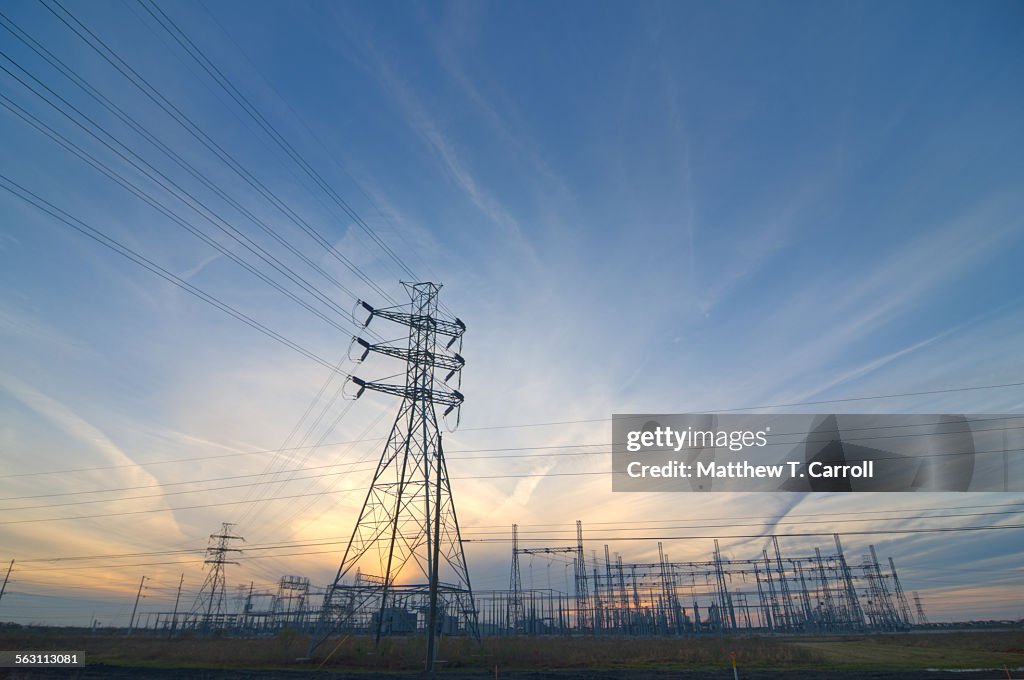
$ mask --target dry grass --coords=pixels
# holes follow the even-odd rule
[[[690,640],[661,638],[617,639],[524,637],[520,638],[486,638],[480,643],[464,638],[447,638],[442,641],[439,656],[447,668],[472,669],[510,668],[523,669],[720,667],[729,664],[730,652],[736,651],[741,662],[763,666],[785,667],[818,663],[823,658],[819,653],[767,638]],[[0,633],[0,646],[12,649],[83,649],[90,663],[209,667],[289,668],[303,665],[295,660],[305,654],[310,637],[289,631],[265,640],[185,637],[171,640],[147,635],[84,634],[75,632],[50,630]],[[344,640],[330,639],[316,651],[314,665],[330,655],[325,667],[357,670],[417,670],[423,667],[424,642],[421,637],[386,637],[376,649],[371,638],[359,637]]]
[[[812,650],[797,648],[774,639],[764,638],[724,639],[683,639],[661,638],[611,639],[591,638],[493,638],[484,640],[478,653],[492,666],[496,663],[503,667],[522,669],[593,668],[634,668],[721,667],[730,663],[730,652],[736,652],[738,660],[749,665],[788,667],[818,663],[823,657]],[[454,659],[468,658],[474,647],[468,640],[458,640],[459,648],[449,642],[447,654]]]
[[[816,653],[824,657],[829,666],[837,668],[881,669],[944,668],[999,668],[1005,665],[1011,668],[1024,666],[1024,632],[1014,631],[988,632],[967,632],[804,639],[791,639],[790,644]]]
[[[1001,632],[806,638],[713,638],[691,639],[648,638],[628,639],[574,638],[487,638],[480,643],[461,638],[444,638],[439,657],[449,669],[481,670],[494,668],[529,670],[633,668],[637,669],[718,668],[728,667],[731,652],[735,652],[742,668],[782,669],[808,667],[879,669],[993,667],[1024,664],[1024,633]],[[84,650],[89,663],[183,667],[284,669],[309,666],[296,660],[305,654],[309,637],[290,630],[268,639],[245,639],[182,637],[171,640],[146,634],[85,633],[71,629],[30,630],[0,631],[0,649]],[[318,649],[313,665],[317,665],[336,648],[324,667],[340,670],[367,670],[414,671],[423,667],[423,638],[386,638],[377,649],[370,638],[331,639]]]

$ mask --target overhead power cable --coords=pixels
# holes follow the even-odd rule
[[[674,519],[663,521],[668,522],[719,520],[723,521],[764,520],[766,524],[772,524],[771,520],[787,518],[838,516],[847,516],[853,514],[907,512],[935,512],[951,510],[1005,508],[1019,508],[1003,514],[1017,513],[1024,502],[1002,504],[984,504],[957,506],[923,507],[831,513],[725,516],[712,518]],[[182,554],[205,554],[205,548],[183,548],[178,549],[123,553],[104,553],[98,554],[18,559],[19,563],[76,561],[104,559],[108,560]],[[346,536],[329,536],[291,541],[276,541],[268,543],[246,543],[246,550],[285,549],[314,545],[327,545],[346,540]],[[634,522],[619,522],[619,524],[648,524],[647,530],[656,530],[662,528],[655,525],[657,521],[639,520]],[[609,530],[616,530],[612,522],[587,522],[587,526],[602,526]],[[519,524],[519,526],[563,526],[575,534],[575,527],[563,523],[558,525],[543,525]],[[478,525],[465,527],[469,531],[492,527]],[[920,518],[942,518],[942,515],[921,515]],[[883,518],[867,518],[858,521],[887,520]]]
[[[906,521],[971,517],[1013,515],[1024,513],[1024,508],[1017,508],[1000,511],[969,513],[956,513],[941,515],[915,515],[817,520],[800,518],[793,521],[780,520],[762,523],[730,523],[640,527],[615,527],[615,531],[622,532],[704,529],[732,528],[758,526],[769,526],[835,524],[874,522]],[[471,536],[499,535],[504,536],[509,531],[479,531],[467,527],[463,534]],[[528,540],[534,540],[533,535],[542,535],[550,537],[553,532],[549,530],[537,531],[524,531],[520,529],[517,534],[529,536]],[[575,537],[575,529],[566,529],[562,540],[570,540]]]
[[[358,299],[357,295],[348,288],[333,275],[283,237],[265,221],[260,218],[221,188],[169,146],[156,137],[133,117],[104,95],[76,72],[23,30],[6,15],[0,12],[0,25],[84,92],[161,152],[203,185],[246,217],[307,265],[354,300]]]
[[[189,232],[295,302],[337,329],[346,333],[350,331],[328,316],[268,276],[257,268],[223,246],[155,198],[106,164],[65,137],[4,95],[0,93],[0,104],[45,135],[128,191]],[[234,239],[251,251],[259,255],[257,251],[229,231],[224,230]],[[0,70],[12,75],[6,68],[0,65]],[[133,163],[139,171],[146,172]]]
[[[60,13],[44,0],[40,0],[44,7],[139,90],[253,188],[336,259],[371,288],[390,301],[395,301],[353,263],[258,179],[217,143],[190,118],[154,87],[101,39],[79,20],[57,0],[51,0],[53,4],[60,8]]]
[[[135,511],[71,517],[42,518],[0,521],[0,525],[70,520],[181,510],[259,502],[266,502],[285,499],[302,498],[326,493],[321,492],[294,494],[254,500],[247,500],[189,506],[182,508],[161,508]],[[40,509],[144,499],[152,497],[156,498],[166,496],[263,485],[265,482],[251,483],[195,490],[191,490],[144,495],[121,499],[106,499],[68,502],[19,508],[6,508],[3,510],[28,509]],[[467,475],[450,478],[453,480],[470,480],[574,477],[609,475],[607,470],[588,472],[556,472],[517,474]],[[364,468],[342,472],[320,474],[313,477],[301,477],[296,480],[319,478],[370,471],[376,468]],[[338,494],[366,490],[361,487],[343,489],[334,489],[327,493]],[[977,453],[1002,453],[1001,450]],[[960,453],[934,455],[966,455]]]
[[[673,536],[625,537],[610,536],[588,537],[588,541],[594,541],[611,543],[626,541],[709,540],[714,538],[725,539],[759,539],[769,535],[782,538],[831,537],[837,532],[821,532],[737,534],[712,536],[700,535]],[[1024,529],[1024,524],[1004,524],[1002,525],[974,525],[959,527],[929,527],[894,529],[844,530],[842,536],[867,535],[904,535],[988,531],[1007,531]],[[201,561],[201,556],[191,560],[120,564],[105,564],[51,567],[33,567],[33,572],[86,570],[93,569],[119,569],[141,566],[159,566],[197,563]],[[255,555],[247,555],[245,560],[270,559],[292,556],[305,556],[336,553],[336,549],[321,551],[302,551],[279,554]],[[512,543],[512,537],[500,539],[463,539],[463,543],[490,544]],[[309,543],[308,547],[338,546],[347,542],[343,540],[324,543]],[[536,542],[547,540],[551,542],[565,542],[565,537],[548,539],[530,539]],[[280,548],[289,549],[304,547],[300,545],[287,545]]]
[[[416,281],[416,275],[397,254],[362,218],[316,170],[260,112],[250,101],[231,81],[156,3],[139,0],[139,3],[178,44],[264,131],[313,181],[333,201],[380,247],[382,251],[396,263],[407,275]]]
[[[651,520],[624,520],[600,522],[589,521],[585,524],[589,527],[599,526],[614,529],[624,525],[646,525],[651,529],[659,529],[661,524],[691,521],[701,521],[705,519],[734,520],[762,519],[766,520],[805,517],[841,516],[903,512],[915,512],[1012,507],[1024,506],[1024,501],[1001,504],[991,504],[881,509],[855,511],[800,513],[787,513],[775,515],[760,515],[728,516],[709,518]],[[561,521],[561,523],[516,523],[520,529],[534,527],[556,527],[575,534],[575,526]],[[490,529],[499,528],[507,530],[510,526],[504,524],[500,525],[469,525],[464,528],[468,530]]]
[[[0,174],[0,187],[22,200],[44,212],[67,226],[112,250],[214,307],[222,311],[311,360],[332,371],[336,370],[332,364],[318,355],[292,341],[172,273],[95,228],[65,212],[50,202],[18,184],[5,175]]]
[[[284,447],[276,449],[266,449],[200,456],[152,461],[145,461],[128,464],[123,464],[59,470],[8,474],[0,475],[0,479],[66,474],[128,468],[147,467],[159,465],[174,464],[217,459],[270,454],[276,454],[281,452],[305,450],[319,447],[315,445]],[[381,441],[385,437],[372,437],[374,438],[359,439],[321,444],[320,447],[339,446],[374,441]],[[315,401],[310,407],[315,406]]]
[[[760,539],[770,535],[780,538],[831,537],[837,532],[827,531],[822,532],[738,534],[718,535],[713,537],[697,535],[657,536],[588,536],[586,540],[594,542],[646,541],[705,540],[710,538],[727,539]],[[902,529],[854,530],[844,530],[842,535],[901,535],[958,532],[990,531],[1024,529],[1024,524],[1007,524],[999,525]],[[505,538],[463,539],[467,543],[512,543],[512,537]],[[565,542],[565,537],[557,538],[530,538],[535,542]]]
[[[319,493],[312,495],[306,500],[289,509],[288,513],[267,530],[268,535],[272,535],[296,518],[306,513],[322,498],[330,494],[330,489],[321,489]],[[374,429],[387,414],[383,409],[366,427],[358,437],[361,438]],[[368,448],[353,464],[362,465],[378,455],[377,450]],[[306,492],[314,489],[315,481],[311,480],[302,491]],[[297,530],[300,530],[316,519],[311,517]],[[320,441],[327,435],[326,431]],[[334,463],[340,464],[337,458]]]
[[[288,447],[293,438],[319,402],[336,376],[335,372],[331,373],[327,377],[317,393],[310,402],[300,418],[291,429],[282,446],[274,453],[274,457],[267,463],[261,476],[275,473],[274,468],[281,460],[291,462],[287,457],[281,456],[285,450],[295,450]],[[305,437],[299,442],[300,446],[305,443]],[[346,414],[347,410],[340,415],[338,420]],[[236,520],[234,524],[240,524],[242,520]],[[307,449],[307,457],[311,450]],[[343,382],[341,387],[345,386]]]
[[[19,77],[7,71],[16,80],[102,144],[151,179],[242,245],[304,288],[320,301],[343,316],[347,313],[292,270],[236,229],[207,205],[158,170],[127,146],[8,56],[4,54],[5,58],[23,73],[61,102],[65,108],[51,100]],[[152,143],[193,176],[248,217],[265,231],[343,288],[342,284],[325,272],[260,220],[247,210],[151,134],[147,130],[100,93],[3,15],[3,27],[115,115]],[[103,139],[70,115],[66,109],[74,111],[83,120],[104,135]],[[225,251],[208,239],[203,239],[237,262],[232,253]],[[317,314],[341,330],[345,330],[322,315]],[[106,138],[117,145],[124,153],[107,143]],[[141,168],[132,158],[146,166]],[[132,157],[126,159],[125,152]],[[196,208],[197,203],[203,210]]]
[[[932,395],[1024,386],[1024,381],[1007,383],[935,389],[929,390],[865,396],[840,398],[739,407],[722,408],[698,411],[689,411],[685,414],[711,414],[817,405],[831,404]],[[573,420],[553,421],[508,425],[465,427],[460,428],[460,432],[540,427],[560,425],[611,422],[611,417]]]
[[[326,143],[307,122],[299,111],[295,109],[289,99],[285,98],[277,88],[243,48],[228,29],[215,15],[207,5],[200,5],[206,14],[221,33],[242,57],[249,67],[263,82],[278,100],[294,117],[319,148],[329,148]],[[381,219],[390,225],[397,233],[398,227],[385,210],[381,209],[373,198],[364,188],[362,184],[344,167],[336,159],[336,155],[332,154],[327,160],[334,167],[349,177],[360,193]],[[429,269],[429,265],[422,259],[414,248],[410,253],[414,259],[418,260],[420,265]],[[441,311],[451,314],[450,310],[445,303],[439,301]],[[430,280],[436,281],[441,280],[432,272]],[[415,280],[420,280],[418,275],[414,275]]]
[[[116,469],[154,466],[196,461],[270,454],[275,454],[281,451],[293,451],[313,448],[330,447],[374,441],[382,441],[384,437],[370,438],[274,449],[267,449],[208,455],[184,458],[144,461],[126,464],[7,474],[0,475],[0,479],[9,478],[55,475]],[[456,449],[448,451],[448,454],[457,453],[510,451],[561,450],[572,448],[587,448],[608,447],[608,442],[593,443],[565,444],[542,446],[507,447],[472,449]],[[610,450],[601,451],[552,453],[543,455],[576,456],[581,455],[609,455]],[[968,423],[1004,419],[1001,417],[968,419]],[[976,386],[968,389],[983,389],[1004,387],[1008,385],[995,385],[991,386]],[[508,425],[503,427],[510,429],[525,427],[522,425]],[[499,429],[499,425],[482,429]],[[542,456],[517,456],[523,458],[538,457]],[[918,423],[906,427],[922,425]],[[788,444],[806,443],[802,441]],[[1017,419],[1017,415],[1009,418]]]
[[[291,482],[312,479],[318,479],[322,475],[304,476],[296,477],[296,473],[304,471],[303,467],[291,469],[280,469],[269,474],[270,478],[253,487],[258,493],[250,497],[253,503],[246,508],[236,522],[242,524],[247,521],[255,521],[260,515],[266,505],[260,502],[280,492]],[[344,386],[344,383],[339,386],[334,398],[325,405],[316,421],[311,425],[310,430],[318,426],[321,420],[328,410],[334,403]],[[330,426],[331,430],[355,405],[356,401],[349,401]],[[311,451],[307,449],[307,458]]]
[[[165,488],[184,485],[249,478],[254,478],[343,467],[359,464],[363,461],[354,461],[315,466],[304,466],[276,471],[268,470],[261,473],[254,473],[179,481],[126,487],[114,487],[68,492],[54,492],[43,494],[33,494],[0,498],[0,502],[8,501],[83,495],[101,493],[114,493],[144,489]],[[1009,449],[999,448],[990,450],[961,451],[880,457],[873,458],[874,461],[953,457],[978,454],[1021,453],[1024,449],[1018,448]],[[456,460],[505,459],[511,458],[517,459],[576,455],[572,452],[563,452],[528,456],[514,455],[464,456],[452,457]],[[533,474],[507,476],[557,476],[561,473],[542,472]],[[583,452],[578,455],[609,455],[611,451]],[[257,482],[240,486],[259,487],[277,480]],[[610,474],[607,470],[591,472],[577,472],[568,474]],[[51,506],[43,505],[29,507],[54,507],[64,505],[74,505],[79,503],[58,503]],[[347,471],[348,473],[368,471],[373,468],[364,468]],[[82,503],[91,503],[126,499],[102,499],[97,501],[87,501]],[[196,493],[211,489],[197,489],[179,493]],[[344,411],[337,417],[338,421],[348,411]],[[308,476],[296,479],[309,479]],[[24,508],[5,508],[9,510]]]

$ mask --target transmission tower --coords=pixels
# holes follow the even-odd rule
[[[523,598],[519,558],[520,550],[518,540],[518,524],[512,524],[512,536],[513,536],[508,608],[506,627],[513,632],[519,632],[524,622],[524,613]]]
[[[425,629],[427,638],[426,671],[433,671],[438,631],[464,631],[477,637],[477,617],[434,406],[445,406],[444,417],[460,409],[464,396],[453,387],[465,362],[459,352],[465,325],[457,318],[444,318],[438,311],[439,284],[427,283],[403,283],[411,299],[407,312],[398,308],[377,309],[364,302],[358,303],[368,314],[363,327],[378,317],[409,328],[406,347],[370,343],[356,336],[353,346],[362,348],[361,361],[372,352],[401,360],[405,363],[405,384],[390,384],[350,378],[357,388],[356,399],[368,390],[401,397],[401,404],[334,582],[329,584],[309,651],[310,655],[329,635],[342,628],[373,634],[378,642],[383,634]],[[344,582],[347,574],[360,574],[350,585]]]
[[[231,534],[232,523],[222,523],[220,532],[210,535],[204,564],[209,566],[206,578],[191,608],[190,618],[196,617],[201,628],[206,629],[223,624],[226,613],[226,592],[225,565],[239,563],[228,559],[230,553],[242,553],[240,549],[231,547],[231,541],[244,541],[244,538]]]
[[[920,597],[918,592],[914,591],[913,596],[918,621],[918,625],[926,625],[929,623]]]

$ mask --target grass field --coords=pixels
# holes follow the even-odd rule
[[[486,638],[480,643],[458,637],[442,640],[440,656],[443,668],[464,671],[527,670],[637,669],[651,671],[728,668],[731,652],[735,652],[741,669],[803,669],[870,670],[995,668],[1024,666],[1024,632],[976,632],[865,636],[776,637],[676,639],[660,638],[620,639],[580,638]],[[326,669],[357,671],[415,671],[423,667],[423,640],[419,638],[386,638],[377,649],[368,638],[331,639],[319,649],[313,662],[300,662],[310,638],[290,630],[268,639],[242,639],[185,637],[170,639],[143,634],[88,633],[69,629],[26,629],[0,632],[0,650],[84,650],[89,664],[162,668],[302,669],[318,666],[329,654]]]
[[[1024,632],[989,632],[979,631],[967,633],[915,634],[837,638],[793,639],[786,644],[819,655],[826,666],[843,669],[911,669],[928,668],[951,669],[976,668],[1018,668],[1024,665]]]

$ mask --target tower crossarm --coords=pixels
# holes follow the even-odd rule
[[[365,309],[370,315],[363,325],[367,326],[374,317],[380,317],[422,331],[431,331],[450,338],[449,346],[456,340],[462,336],[466,329],[465,324],[458,317],[449,320],[426,314],[403,312],[391,309],[378,309],[361,300],[358,304]]]
[[[352,375],[351,381],[359,387],[358,397],[366,389],[401,397],[411,400],[445,405],[453,408],[460,406],[464,399],[464,395],[460,391],[431,388],[426,388],[416,385],[400,385],[366,381]]]
[[[563,553],[574,554],[578,551],[576,547],[550,547],[528,548],[516,548],[514,553],[519,554],[537,555],[546,554],[556,554]]]
[[[461,370],[465,364],[465,359],[457,352],[450,353],[443,351],[427,351],[396,347],[385,343],[372,344],[359,337],[353,337],[354,341],[364,349],[363,353],[360,359],[364,359],[370,351],[409,362],[414,362],[421,365],[427,365],[453,372]]]

